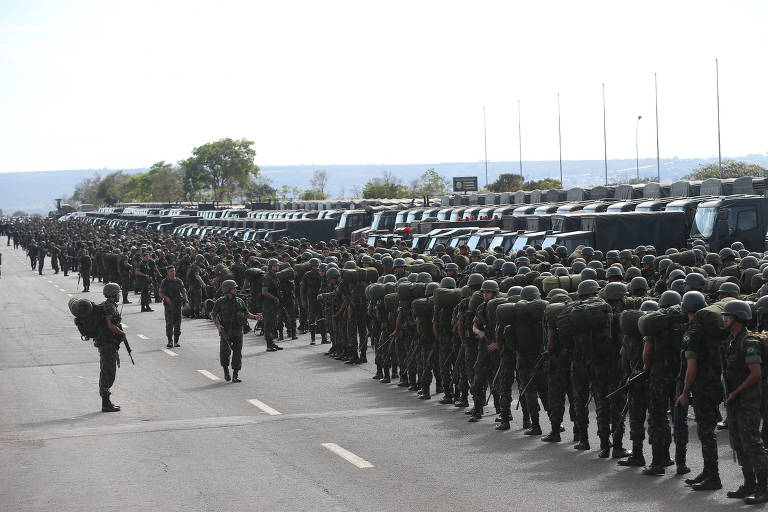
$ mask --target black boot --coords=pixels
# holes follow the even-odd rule
[[[174,335],[174,347],[180,347],[179,340],[179,335]]]
[[[230,381],[231,379],[228,367],[223,367],[225,381]]]
[[[238,378],[238,374],[239,370],[233,370],[232,378],[232,382],[234,383],[238,383],[242,381]]]
[[[310,336],[311,334],[311,338],[310,345],[314,345],[316,344],[315,337],[315,332],[313,331],[311,331]]]
[[[173,348],[173,344],[172,337],[168,337],[168,339],[166,347],[169,348]]]
[[[598,458],[608,458],[610,454],[611,444],[607,437],[605,438],[601,438],[600,450],[598,454]]]
[[[384,367],[386,368],[383,368],[383,377],[380,381],[380,383],[390,383],[391,381],[390,374],[390,370],[388,367]]]
[[[450,391],[451,390],[448,390],[442,399],[437,402],[443,405],[447,405],[452,404],[454,403],[454,399]]]
[[[524,429],[524,435],[532,436],[537,435],[541,435],[542,431],[539,422],[539,417],[538,412],[530,416],[531,425],[528,429]]]
[[[523,429],[526,430],[530,428],[531,428],[531,420],[529,414],[526,409],[525,407],[523,410]]]
[[[424,382],[422,386],[421,387],[421,393],[419,397],[418,398],[423,400],[427,400],[431,399],[430,389],[431,385],[431,383]]]
[[[495,430],[500,431],[505,431],[510,429],[511,411],[505,408],[500,410],[500,422],[496,425]]]
[[[768,475],[764,470],[756,472],[757,483],[755,492],[744,499],[745,504],[758,504],[768,502]]]
[[[400,379],[398,384],[398,387],[407,387],[410,385],[408,380],[408,376],[406,372],[402,371],[400,374]]]
[[[643,453],[643,442],[633,440],[633,449],[630,455],[627,459],[618,461],[618,465],[622,466],[631,467],[642,467],[646,465]],[[653,448],[653,459],[656,460],[656,448]]]
[[[376,374],[371,378],[374,379],[380,380],[383,378],[382,369],[381,365],[377,365],[377,369]]]
[[[632,442],[635,447],[632,451],[628,451],[622,447],[622,440],[620,437],[616,436],[613,441],[613,445],[611,457],[615,459],[620,459],[625,458],[631,456],[639,444],[640,449],[642,453],[642,442],[638,443]]]
[[[685,484],[690,486],[691,485],[697,484],[701,482],[707,478],[708,474],[707,467],[705,466],[701,473],[696,476],[692,478],[686,479],[684,481]]]
[[[547,435],[540,439],[544,442],[560,442],[561,440],[560,431],[561,433],[561,427],[559,424],[551,423],[551,432]]]
[[[462,395],[459,401],[455,405],[455,407],[460,408],[465,408],[469,407],[468,397],[466,393],[462,393]]]
[[[575,433],[575,437],[577,437],[578,441],[574,448],[574,449],[582,451],[590,450],[590,444],[588,438],[588,434],[585,430],[584,432]]]
[[[720,479],[717,461],[712,462],[708,466],[705,462],[705,468],[709,467],[706,478],[698,483],[692,485],[693,490],[699,491],[718,490],[722,488],[722,484]]]
[[[651,445],[652,451],[652,459],[651,464],[643,469],[642,472],[643,475],[652,476],[660,476],[665,474],[665,468],[663,464],[662,464],[660,447],[657,445]]]
[[[683,475],[691,472],[690,468],[686,464],[686,459],[687,449],[686,445],[676,445],[675,452],[675,462],[677,466],[676,473],[678,475]]]
[[[744,478],[744,484],[740,486],[737,490],[727,492],[727,497],[734,499],[744,499],[756,492],[756,479],[754,470],[752,468],[742,467],[742,471]]]
[[[482,404],[482,400],[477,400],[472,411],[470,415],[469,422],[478,422],[482,417],[484,412]]]
[[[110,395],[106,393],[106,395],[102,397],[102,412],[116,412],[120,411],[120,407],[112,403],[110,399]]]

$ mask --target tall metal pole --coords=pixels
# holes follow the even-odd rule
[[[636,177],[639,181],[639,149],[638,138],[639,124],[639,120],[643,118],[642,117],[641,115],[638,115],[636,123]]]
[[[519,156],[520,176],[523,176],[522,153],[522,147],[521,124],[521,118],[520,101],[518,98],[518,123],[519,145]]]
[[[654,73],[655,99],[655,105],[656,127],[656,139],[657,161],[657,182],[661,184],[660,175],[660,162],[659,139],[659,133],[658,110],[658,103],[657,80],[656,73]]]
[[[485,186],[487,190],[488,184],[488,168],[487,145],[486,122],[486,109],[484,105],[483,110],[483,120],[484,142],[484,146],[485,168]]]
[[[560,95],[558,91],[557,95],[558,115],[558,130],[559,152],[559,161],[560,179],[561,187],[564,187],[563,177],[562,156],[562,151],[561,128],[561,123],[560,100]]]
[[[718,59],[716,59],[716,88],[717,110],[717,121],[718,143],[718,163],[720,176],[722,179],[722,170],[721,147],[720,120],[719,88],[719,68]]]
[[[605,87],[603,82],[602,87],[603,110],[604,138],[604,153],[605,175],[605,185],[608,186],[608,175],[607,152],[607,143],[606,120],[605,93]]]

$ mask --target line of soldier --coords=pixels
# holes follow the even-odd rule
[[[442,404],[466,408],[470,422],[480,422],[492,397],[499,430],[509,430],[512,419],[512,384],[517,381],[525,435],[542,435],[541,407],[551,426],[543,441],[560,442],[567,397],[575,450],[589,450],[589,404],[594,401],[601,458],[616,457],[620,465],[644,467],[644,475],[662,475],[666,466],[675,465],[677,475],[687,474],[688,408],[692,403],[704,462],[702,473],[685,481],[695,490],[721,489],[715,434],[720,404],[725,400],[730,440],[744,474],[744,484],[727,496],[758,504],[768,499],[765,443],[767,407],[761,391],[766,379],[766,337],[760,334],[768,308],[768,256],[749,252],[740,244],[709,254],[700,243],[686,251],[669,250],[658,256],[652,246],[602,253],[586,246],[576,249],[527,247],[508,261],[498,249],[492,255],[437,245],[431,257],[407,252],[405,248],[349,247],[290,240],[264,247],[227,241],[205,246],[201,254],[177,237],[152,240],[155,245],[174,248],[180,268],[186,265],[192,315],[214,312],[216,303],[195,301],[194,282],[207,288],[193,268],[222,264],[212,281],[226,283],[213,293],[235,300],[237,288],[245,288],[247,300],[226,329],[217,314],[212,317],[221,331],[242,332],[243,312],[263,312],[263,330],[268,350],[273,350],[279,324],[300,321],[300,330],[310,331],[310,341],[332,344],[327,354],[350,364],[366,362],[369,339],[375,354],[376,379],[415,390],[421,399],[431,399],[433,379]],[[622,446],[627,415],[630,428],[631,452]],[[652,459],[647,464],[643,453],[646,424]],[[106,239],[126,235],[106,232]],[[669,454],[674,440],[674,460]]]

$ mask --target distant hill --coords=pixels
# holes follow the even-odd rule
[[[304,189],[309,187],[309,181],[314,171],[320,169],[326,170],[328,175],[327,191],[334,197],[351,197],[352,186],[362,187],[368,180],[382,175],[383,171],[389,171],[406,184],[431,167],[448,179],[458,176],[477,176],[479,185],[485,185],[485,162],[383,165],[312,165],[290,166],[261,166],[261,173],[270,179],[277,189],[286,184]],[[52,171],[0,173],[0,206],[6,214],[21,209],[31,213],[45,214],[55,206],[55,198],[64,195],[71,195],[76,185],[95,174],[105,175],[114,170],[109,169]],[[600,160],[563,161],[564,187],[587,186],[603,184],[605,180],[604,162]],[[701,165],[717,161],[711,158],[679,159],[661,159],[661,182],[677,181]],[[559,178],[559,163],[555,161],[523,161],[523,173],[526,179]],[[630,159],[608,160],[609,182],[625,181],[635,176],[635,159]],[[488,162],[488,181],[493,182],[500,173],[519,173],[519,161],[506,162]],[[640,177],[656,177],[656,159],[640,159]],[[768,155],[750,155],[736,160],[742,160],[768,168]],[[133,169],[123,171],[130,174],[146,171],[146,169]]]

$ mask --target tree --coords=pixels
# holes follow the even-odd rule
[[[279,191],[280,197],[282,201],[288,200],[292,200],[298,196],[302,192],[298,187],[286,185],[282,185]]]
[[[249,176],[257,176],[259,168],[254,162],[256,151],[251,147],[254,143],[246,139],[234,140],[229,137],[215,142],[207,143],[193,149],[193,157],[180,163],[184,169],[185,175],[183,189],[187,196],[197,194],[202,187],[210,187],[214,199],[221,200],[227,197],[230,201],[237,191],[247,187]]]
[[[364,186],[362,192],[363,198],[369,199],[382,198],[403,198],[409,196],[409,188],[402,184],[401,180],[393,175],[390,171],[384,171],[383,176],[371,179]]]
[[[160,161],[152,165],[150,169],[147,173],[150,184],[150,195],[153,201],[158,202],[173,202],[179,200],[183,197],[182,185],[181,180],[182,178],[180,170],[174,169],[172,164],[164,161]]]
[[[492,184],[488,185],[488,190],[493,193],[510,192],[515,192],[522,189],[523,179],[521,175],[510,173],[504,173],[499,175],[497,179]]]
[[[16,210],[12,215],[12,217],[25,217],[29,216],[28,213],[22,210]]]
[[[0,210],[0,216],[3,216],[3,211],[1,207]]]
[[[304,200],[323,200],[327,198],[326,194],[325,194],[320,191],[316,189],[308,189],[303,192],[299,195],[299,199]]]
[[[272,185],[272,181],[264,175],[258,175],[258,176],[250,178],[248,183],[243,192],[243,198],[254,200],[260,202],[277,198],[277,190]]]
[[[362,190],[360,186],[358,185],[352,185],[350,189],[350,193],[351,193],[353,199],[360,199],[362,196]]]
[[[98,204],[97,192],[97,188],[101,178],[97,173],[91,178],[89,178],[82,181],[76,186],[72,196],[74,200],[81,203],[94,204]]]
[[[523,183],[523,189],[528,191],[533,190],[538,190],[561,189],[562,186],[559,180],[548,178],[544,178],[544,179],[532,181],[528,181]]]
[[[324,199],[327,197],[326,190],[328,179],[326,170],[315,170],[311,179],[310,180],[311,190],[318,192],[323,197],[319,199]]]
[[[129,178],[123,171],[117,171],[109,174],[99,181],[96,187],[96,204],[100,204],[113,205],[123,200],[126,190],[126,184]]]
[[[426,195],[433,196],[437,196],[445,194],[449,192],[449,181],[436,172],[434,168],[430,168],[423,173],[420,177],[411,184],[412,192],[412,196],[422,196]]]
[[[185,199],[189,201],[193,201],[202,199],[206,197],[204,189],[208,187],[205,173],[203,168],[199,161],[194,157],[190,157],[186,159],[179,161],[179,166],[183,172],[182,189]]]
[[[712,178],[734,178],[752,176],[759,177],[763,177],[768,170],[759,165],[753,164],[747,164],[746,162],[731,160],[725,160],[722,166],[722,174],[717,163],[712,163],[705,165],[701,164],[699,168],[687,175],[683,176],[683,179],[694,180],[704,180]]]

